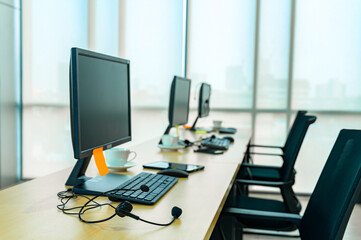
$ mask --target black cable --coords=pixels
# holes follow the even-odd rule
[[[57,209],[61,211],[65,214],[70,215],[78,215],[78,212],[69,212],[78,209],[79,209],[83,206],[79,206],[68,208],[66,208],[66,206],[71,199],[76,199],[77,197],[81,197],[85,198],[89,200],[90,198],[86,196],[81,194],[77,194],[73,193],[72,189],[68,189],[68,190],[57,193],[57,196],[60,198],[61,204],[57,205]],[[93,200],[94,204],[88,205],[90,209],[92,209],[103,206],[108,205],[109,205],[114,208],[113,206],[108,203],[102,204],[98,204],[100,203],[94,201]]]
[[[144,222],[147,223],[159,226],[168,226],[172,224],[175,220],[176,218],[173,217],[172,221],[166,224],[162,224],[148,221],[141,218],[139,218],[139,220]]]
[[[99,223],[107,221],[111,219],[115,216],[116,216],[116,213],[107,218],[102,219],[100,220],[90,221],[83,219],[81,215],[85,213],[87,211],[91,209],[93,209],[96,207],[86,208],[87,207],[90,202],[94,202],[95,199],[106,194],[116,191],[118,191],[118,189],[113,189],[99,194],[88,200],[81,208],[78,213],[79,220],[86,223]],[[108,203],[107,204],[109,205],[114,208],[116,208],[115,207]],[[86,209],[84,210],[85,207]]]
[[[114,217],[116,215],[117,215],[116,213],[107,218],[101,219],[102,220],[89,221],[82,218],[82,214],[91,209],[97,208],[96,207],[85,208],[88,206],[92,206],[87,204],[91,203],[89,202],[93,202],[97,203],[94,200],[99,197],[101,196],[105,196],[107,194],[122,190],[128,190],[130,189],[125,189],[117,188],[99,194],[91,198],[88,198],[88,202],[85,203],[80,209],[78,213],[79,220],[86,223],[99,223],[107,221]],[[144,189],[146,190],[145,192],[149,191],[149,190],[148,186],[144,185],[141,185],[139,189],[135,189],[131,191],[136,191],[140,190],[144,191]],[[108,203],[102,205],[106,205],[110,206],[115,209],[115,207]]]
[[[75,194],[72,189],[64,191],[57,193],[57,196],[60,198],[61,204],[57,205],[57,208],[65,214],[74,215],[78,215],[79,220],[85,223],[99,223],[107,221],[111,219],[117,215],[117,212],[108,217],[103,219],[91,221],[86,220],[81,217],[86,212],[93,209],[104,206],[109,206],[114,209],[117,208],[109,203],[105,203],[101,204],[95,201],[95,199],[101,196],[106,196],[106,194],[112,193],[121,190],[130,190],[128,189],[121,189],[117,188],[98,194],[91,198],[81,194]],[[89,200],[83,205],[70,208],[65,208],[66,204],[72,199],[76,199],[78,197],[83,197]],[[151,224],[159,226],[167,226],[173,223],[177,217],[173,217],[172,221],[166,224],[163,224],[151,222],[144,219],[140,218],[138,220]],[[148,193],[149,189],[147,185],[143,185],[139,188],[131,191],[136,191],[141,190]],[[81,209],[76,213],[72,212],[68,212],[76,209]],[[93,204],[89,203],[93,202]]]

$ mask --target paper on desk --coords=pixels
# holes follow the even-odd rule
[[[103,152],[103,147],[101,147],[93,150],[93,154],[95,161],[97,167],[99,172],[100,176],[103,176],[109,173],[109,170],[106,164],[105,159]]]

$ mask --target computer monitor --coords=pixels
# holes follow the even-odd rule
[[[198,128],[195,127],[197,122],[199,118],[207,117],[209,115],[210,107],[211,85],[206,83],[202,83],[201,86],[199,94],[198,110],[198,114],[196,119],[193,124],[191,128],[192,131],[199,130],[204,130],[208,131],[208,129]]]
[[[128,60],[118,58],[77,48],[71,48],[70,73],[70,97],[71,129],[74,157],[78,160],[66,184],[74,187],[74,192],[86,194],[96,194],[110,190],[116,187],[129,178],[124,175],[114,174],[110,174],[92,179],[85,177],[85,172],[93,153],[93,150],[101,147],[106,150],[131,140],[131,121],[129,64]]]
[[[169,124],[173,127],[176,125],[183,125],[187,123],[188,121],[189,107],[190,91],[191,81],[188,79],[175,76],[172,83],[169,107]]]
[[[169,113],[169,124],[164,134],[168,134],[171,128],[177,125],[183,125],[188,122],[189,106],[191,80],[177,76],[174,76],[171,86],[169,106],[168,115]]]

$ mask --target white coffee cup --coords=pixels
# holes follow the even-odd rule
[[[105,153],[106,162],[108,166],[113,167],[121,167],[125,165],[126,163],[131,161],[135,159],[136,157],[136,152],[130,150],[126,148],[111,148],[113,149],[106,150]],[[134,157],[130,159],[128,159],[129,155],[133,153],[134,155]]]
[[[167,134],[162,136],[162,144],[165,146],[170,147],[174,146],[178,146],[179,138],[178,136],[174,135],[169,135]]]
[[[217,129],[221,128],[222,122],[221,120],[213,120],[213,128]]]

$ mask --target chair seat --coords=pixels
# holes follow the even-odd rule
[[[237,196],[227,198],[226,207],[233,207],[245,209],[256,210],[270,211],[283,212],[287,212],[287,210],[283,202],[277,200],[269,199],[263,199],[254,197],[250,197],[241,195],[235,195]]]
[[[288,213],[288,212],[284,203],[280,201],[269,199],[263,199],[252,197],[238,195],[233,197],[229,197],[224,207],[231,207],[244,209],[277,212]],[[269,221],[253,219],[240,217],[237,217],[237,220],[242,223],[243,226],[247,228],[264,229],[269,230],[288,231],[292,231],[297,229],[296,225],[288,222],[276,221]]]
[[[252,177],[252,179],[256,180],[273,181],[280,181],[281,179],[281,177],[278,170],[277,169],[267,168],[254,168],[250,167],[249,169],[251,173]],[[245,176],[246,178],[250,178],[248,171],[245,171]]]

